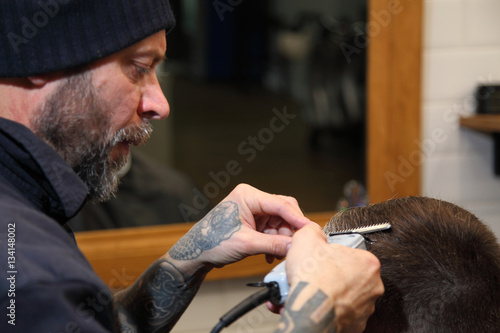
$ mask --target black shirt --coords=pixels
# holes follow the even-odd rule
[[[46,333],[75,332],[113,332],[112,294],[105,284],[97,276],[77,246],[72,233],[64,227],[65,223],[80,210],[85,201],[88,192],[86,186],[58,154],[48,145],[21,124],[0,117],[0,266],[2,270],[0,282],[0,332]]]

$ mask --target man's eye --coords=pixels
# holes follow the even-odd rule
[[[148,74],[152,72],[152,69],[148,67],[137,66],[136,64],[135,69],[136,67],[136,72],[138,76],[142,76]]]

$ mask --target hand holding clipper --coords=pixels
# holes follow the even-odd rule
[[[390,229],[391,225],[388,223],[383,223],[370,226],[336,232],[328,235],[327,242],[331,244],[337,244],[353,248],[368,250],[371,241],[364,235],[371,233]],[[269,273],[264,277],[264,283],[271,283],[275,282],[277,287],[279,288],[279,293],[281,297],[270,301],[276,305],[280,305],[284,304],[288,295],[290,286],[289,287],[285,268],[286,262],[284,261],[278,265]]]

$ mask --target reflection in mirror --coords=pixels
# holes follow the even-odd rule
[[[103,205],[86,207],[73,224],[77,230],[196,221],[221,200],[239,183],[247,183],[264,191],[296,197],[304,212],[333,211],[349,194],[355,198],[351,205],[364,200],[363,188],[349,181],[365,182],[365,66],[366,40],[364,32],[366,11],[366,2],[265,0],[241,1],[196,1],[179,0],[171,2],[177,14],[177,26],[168,36],[167,61],[157,74],[171,107],[171,114],[166,121],[154,122],[155,131],[149,143],[133,151],[131,169],[124,175],[117,198]]]
[[[106,202],[98,204],[88,203],[84,209],[71,221],[71,226],[74,231],[80,231],[166,224],[184,222],[185,220],[178,206],[191,204],[195,198],[192,189],[196,187],[189,177],[181,172],[169,166],[160,164],[142,151],[131,150],[129,162],[120,172],[119,176],[121,181],[119,190],[114,198]],[[208,206],[192,214],[193,221],[201,219],[209,210]]]

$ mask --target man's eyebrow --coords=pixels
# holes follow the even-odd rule
[[[142,49],[144,50],[139,50],[135,52],[135,57],[147,57],[153,60],[153,64],[156,65],[160,64],[167,60],[166,53],[162,53],[157,51],[158,50],[150,49]]]

